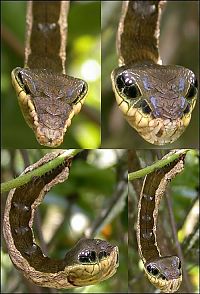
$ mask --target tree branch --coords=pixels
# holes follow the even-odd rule
[[[154,171],[155,169],[164,167],[166,165],[178,158],[181,154],[184,154],[188,152],[190,150],[188,149],[179,149],[181,150],[177,150],[175,153],[164,159],[162,159],[149,166],[146,167],[135,172],[129,173],[128,176],[128,181],[130,181],[138,178],[143,177],[148,174]]]
[[[83,150],[81,149],[72,149],[70,150],[66,150],[65,152],[49,162],[41,166],[26,174],[20,176],[14,179],[1,184],[1,193],[4,192],[8,191],[14,188],[18,187],[27,183],[35,176],[41,176],[59,165],[68,157],[73,157],[77,154]]]

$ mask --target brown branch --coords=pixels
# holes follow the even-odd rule
[[[91,108],[93,107],[87,105],[83,105],[82,110],[82,111],[91,121],[100,126],[101,124],[100,112],[94,108]]]
[[[16,37],[11,30],[9,30],[6,26],[2,25],[1,26],[1,31],[3,43],[4,41],[19,57],[23,58],[24,56],[24,47],[19,41]]]

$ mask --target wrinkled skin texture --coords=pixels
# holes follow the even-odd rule
[[[126,74],[128,78],[133,80],[135,84],[139,89],[140,93],[134,98],[124,95],[124,100],[128,103],[130,107],[134,107],[138,100],[143,101],[141,100],[145,100],[149,106],[151,110],[151,114],[152,118],[159,117],[165,119],[169,119],[174,120],[182,117],[187,106],[192,104],[192,99],[187,99],[185,98],[191,83],[194,84],[194,75],[191,71],[179,66],[142,65],[135,66],[133,68],[129,67],[122,67],[114,73],[115,79],[121,74]],[[119,95],[123,96],[123,94],[117,86],[116,90],[118,91]]]
[[[153,144],[159,145],[163,145],[167,143],[171,143],[177,139],[184,131],[190,121],[192,111],[195,105],[197,94],[197,88],[195,76],[192,71],[183,67],[174,65],[166,66],[152,64],[144,65],[139,64],[132,66],[123,66],[113,71],[112,76],[112,83],[118,105],[130,125],[136,129],[144,139]]]
[[[54,259],[44,255],[38,244],[36,243],[32,229],[35,211],[43,200],[46,194],[54,185],[64,182],[68,177],[72,158],[68,157],[62,163],[43,175],[32,177],[29,182],[17,188],[12,189],[9,193],[5,208],[3,228],[4,237],[6,242],[10,258],[17,269],[22,271],[26,278],[32,282],[43,287],[49,287],[58,289],[79,287],[94,284],[102,281],[112,276],[116,271],[119,264],[118,252],[118,248],[103,240],[97,239],[80,239],[73,248],[67,252],[63,259]],[[23,174],[25,174],[63,154],[63,150],[48,153],[37,162],[26,168]]]
[[[72,117],[78,111],[74,108],[79,102],[79,108],[81,108],[82,100],[87,92],[87,85],[83,80],[75,78],[62,74],[54,73],[49,70],[26,69],[16,68],[13,72],[13,83],[19,92],[19,103],[25,118],[30,127],[32,127],[36,134],[38,141],[42,144],[53,147],[58,145],[62,142],[64,134],[68,125],[70,125]]]
[[[167,256],[165,257],[161,257],[152,261],[148,261],[145,265],[145,272],[150,281],[156,286],[154,287],[159,287],[162,291],[170,293],[176,292],[179,288],[182,281],[182,273],[181,264],[179,258],[176,256]]]
[[[191,116],[197,97],[197,81],[192,71],[184,67],[175,65],[163,65],[159,53],[159,41],[161,13],[167,1],[123,1],[122,10],[117,33],[117,50],[119,63],[119,67],[112,72],[111,77],[113,90],[119,107],[129,124],[148,142],[155,145],[163,145],[172,143],[180,137],[190,122]],[[125,89],[122,90],[122,79],[125,84]],[[133,82],[131,91],[131,80]],[[120,74],[123,75],[120,81]],[[194,88],[191,91],[190,87]]]

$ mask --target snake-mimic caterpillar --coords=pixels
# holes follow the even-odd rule
[[[162,11],[166,1],[123,1],[122,10],[118,28],[117,41],[117,50],[119,62],[119,67],[113,70],[111,77],[113,90],[119,107],[128,122],[146,141],[156,145],[164,145],[168,143],[172,143],[180,137],[190,123],[191,115],[196,103],[198,87],[197,79],[192,71],[180,65],[162,65],[159,49],[160,22]]]
[[[79,113],[82,107],[87,91],[87,83],[80,79],[67,75],[65,66],[66,58],[67,28],[67,19],[70,3],[70,1],[27,1],[26,28],[26,39],[24,68],[16,67],[12,72],[12,82],[17,94],[20,107],[23,115],[27,123],[33,130],[39,143],[46,146],[53,147],[59,146],[63,141],[66,130],[71,125],[71,121],[74,115]]]
[[[7,200],[5,208],[3,227],[3,231],[10,257],[17,269],[21,270],[27,279],[43,287],[62,288],[69,288],[89,285],[97,283],[110,277],[115,273],[118,266],[118,248],[109,244],[108,242],[98,239],[80,239],[72,249],[68,251],[62,260],[56,260],[44,255],[40,247],[36,244],[32,230],[33,221],[35,210],[42,201],[48,191],[55,185],[63,182],[68,179],[72,158],[70,157],[64,160],[62,164],[53,169],[49,172],[39,177],[34,177],[26,184],[10,191]],[[56,151],[47,154],[35,164],[31,165],[24,170],[23,174],[31,171],[55,158],[65,151]]]
[[[178,174],[183,170],[185,154],[181,154],[178,158],[162,168],[159,168],[145,176],[142,189],[139,200],[138,206],[137,229],[137,237],[139,254],[144,264],[145,273],[152,284],[165,293],[171,293],[177,291],[180,286],[182,279],[182,275],[181,262],[178,256],[161,256],[160,250],[157,243],[157,222],[159,206],[161,200],[166,190],[168,183]],[[173,151],[167,154],[164,158],[175,152]]]

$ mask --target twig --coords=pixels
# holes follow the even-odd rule
[[[141,169],[141,165],[136,150],[133,149],[128,151],[128,171],[134,172],[139,170]],[[131,182],[132,186],[133,186],[138,198],[139,198],[140,193],[142,188],[142,180],[140,179],[138,179]]]
[[[101,123],[100,112],[94,108],[91,107],[91,106],[84,104],[82,108],[82,112],[93,122],[99,126],[101,125]]]
[[[33,176],[40,176],[46,173],[59,165],[64,161],[66,157],[72,156],[73,157],[77,154],[83,150],[81,149],[72,149],[70,150],[66,150],[65,152],[49,162],[26,174],[20,176],[14,179],[1,184],[1,193],[4,192],[11,190],[13,188],[18,187],[25,184],[31,180]]]
[[[155,169],[164,167],[166,165],[178,158],[181,154],[184,154],[188,152],[190,150],[188,149],[181,149],[179,150],[168,157],[164,159],[162,159],[158,161],[153,164],[135,172],[129,173],[128,176],[128,181],[130,181],[138,178],[143,177],[148,174],[154,171]]]
[[[20,152],[24,162],[24,168],[25,168],[30,165],[30,162],[28,153],[26,149],[19,149],[19,153]]]
[[[5,43],[7,43],[10,48],[18,55],[22,58],[24,57],[24,47],[12,31],[7,28],[6,26],[2,25],[1,29],[2,39]]]
[[[109,204],[102,212],[101,216],[97,219],[93,226],[86,232],[87,238],[92,238],[96,236],[105,224],[109,223],[119,212],[120,211],[122,211],[125,205],[125,201],[128,194],[127,177],[127,173],[122,180],[121,180],[116,188]]]

